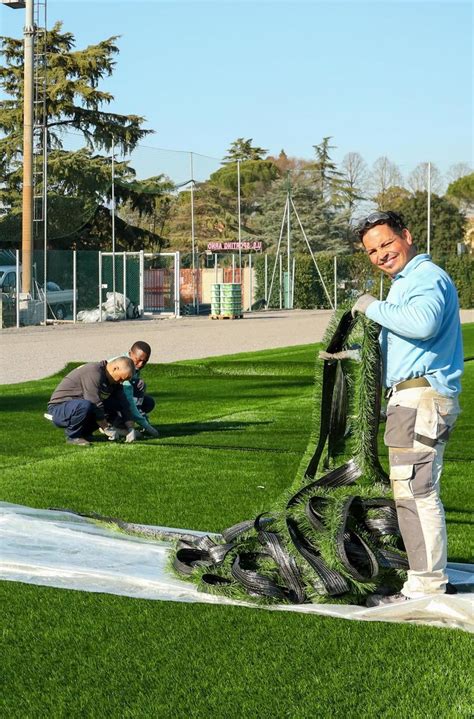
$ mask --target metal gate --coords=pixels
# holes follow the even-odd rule
[[[132,252],[101,253],[99,282],[100,290],[100,303],[104,303],[113,293],[122,295],[133,303],[140,315],[144,313],[158,313],[179,315],[180,306],[179,301],[179,252],[173,253],[145,253],[141,251],[136,253]]]
[[[143,311],[147,313],[173,314],[176,316],[180,316],[179,275],[180,256],[178,251],[173,253],[144,253],[143,260]]]

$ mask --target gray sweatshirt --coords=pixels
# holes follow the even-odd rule
[[[107,360],[96,363],[88,363],[73,370],[65,376],[54,391],[48,404],[59,404],[66,401],[76,399],[84,399],[90,401],[95,407],[96,420],[102,420],[105,416],[103,402],[113,395],[115,402],[119,405],[122,416],[125,421],[129,421],[131,417],[127,401],[121,384],[110,382],[105,371]]]

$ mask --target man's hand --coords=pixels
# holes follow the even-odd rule
[[[353,348],[334,353],[329,353],[325,351],[319,351],[319,359],[332,362],[345,359],[351,359],[357,361],[361,361],[361,353],[359,347],[355,347]]]
[[[118,430],[111,426],[107,426],[105,427],[101,427],[100,430],[110,441],[117,441],[120,435]]]
[[[357,300],[351,309],[351,313],[354,318],[357,312],[365,313],[370,304],[377,300],[376,298],[369,294],[362,294]]]
[[[125,443],[131,443],[135,441],[138,437],[139,436],[137,431],[133,428],[130,428],[125,438]]]

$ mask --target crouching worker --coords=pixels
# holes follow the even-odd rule
[[[146,394],[146,384],[140,376],[140,372],[148,362],[151,354],[151,348],[149,344],[143,341],[137,341],[132,346],[129,351],[125,356],[131,359],[135,368],[132,377],[123,383],[123,390],[128,403],[128,407],[131,418],[142,431],[155,438],[159,436],[159,432],[150,424],[148,416],[155,407],[155,401],[151,396]],[[115,410],[115,417],[110,412],[109,419],[115,425],[120,427],[122,421],[120,407],[114,402],[114,407],[110,401],[107,407],[107,411]]]
[[[111,425],[107,418],[109,402],[120,407],[127,433],[126,441],[134,441],[127,438],[133,431],[134,423],[130,415],[128,404],[122,386],[124,382],[130,380],[135,370],[132,360],[128,357],[120,357],[113,360],[86,364],[73,370],[64,377],[51,396],[48,406],[48,411],[55,425],[65,429],[66,443],[82,446],[89,446],[92,433],[98,429],[111,440],[117,440],[120,435],[119,431]]]

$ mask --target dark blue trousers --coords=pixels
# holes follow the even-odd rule
[[[98,427],[95,416],[95,405],[87,400],[80,399],[66,401],[59,404],[48,404],[48,411],[52,415],[54,424],[57,426],[65,429],[65,433],[68,438],[72,438],[83,437],[91,435]]]

